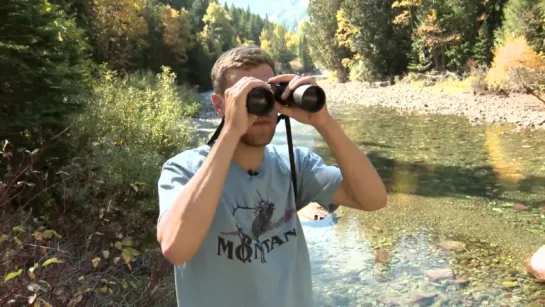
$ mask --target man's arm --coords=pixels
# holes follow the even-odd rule
[[[157,237],[164,255],[172,264],[182,264],[190,260],[199,248],[209,229],[216,211],[231,161],[233,155],[238,142],[238,135],[231,133],[221,134],[202,165],[185,186],[172,186],[171,182],[176,181],[182,170],[176,170],[176,165],[166,165],[160,180],[160,189],[162,184],[169,185],[171,190],[160,190],[160,199],[162,193],[164,205],[170,207],[162,212],[157,227]],[[178,193],[175,197],[173,193]]]
[[[339,125],[337,121],[331,117],[322,125],[316,128],[327,143],[334,155],[342,173],[343,180],[333,197],[332,203],[368,211],[379,210],[387,205],[387,194],[386,189],[381,179],[376,170],[366,156],[348,137]]]

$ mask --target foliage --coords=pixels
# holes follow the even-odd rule
[[[544,18],[543,1],[539,0],[509,0],[506,4],[504,10],[504,21],[501,28],[498,31],[496,38],[497,45],[501,45],[512,36],[518,37],[523,36],[527,39],[529,44],[535,51],[542,50],[545,37]]]
[[[0,207],[2,211],[2,222],[0,226],[0,256],[3,260],[0,270],[0,290],[2,303],[18,305],[23,304],[53,306],[77,306],[80,302],[104,305],[109,303],[126,304],[148,304],[163,298],[159,290],[170,285],[163,276],[168,275],[170,265],[156,252],[142,250],[142,241],[128,235],[133,232],[142,238],[140,224],[126,224],[127,219],[120,218],[119,208],[96,197],[101,193],[125,193],[128,189],[121,186],[108,191],[104,186],[113,186],[109,181],[99,182],[93,177],[94,171],[89,169],[85,173],[73,168],[76,163],[50,176],[34,168],[34,158],[37,153],[18,149],[5,142],[0,156],[1,162],[10,165],[10,170],[0,181]],[[12,203],[23,198],[31,198],[39,197],[52,209],[49,213],[39,214],[22,206],[14,211],[5,209],[14,208]],[[80,199],[74,196],[86,193],[77,189],[79,183],[87,185],[92,192]],[[54,203],[55,190],[59,192],[63,203]],[[132,206],[124,211],[137,213]],[[23,158],[13,159],[16,155],[23,155]],[[16,165],[13,160],[25,162]],[[88,164],[90,159],[80,161]],[[153,197],[151,191],[146,199]],[[129,203],[135,198],[126,198]],[[97,165],[104,161],[96,160]],[[150,284],[152,289],[145,291]]]
[[[545,84],[545,58],[541,55],[537,54],[530,46],[524,37],[508,37],[503,45],[494,51],[494,60],[486,78],[487,84],[490,89],[505,91],[535,91]]]
[[[118,1],[102,0],[89,1],[91,21],[89,30],[91,38],[93,42],[95,59],[99,62],[108,62],[112,68],[121,70],[130,71],[135,68],[139,58],[144,50],[149,46],[146,37],[148,31],[148,27],[143,15],[145,4],[144,0],[122,0]]]
[[[45,139],[49,139],[63,130],[70,121],[72,115],[81,111],[83,107],[76,94],[86,91],[90,75],[89,62],[86,57],[88,48],[83,36],[83,31],[76,26],[74,19],[69,19],[62,10],[45,0],[29,0],[25,1],[7,0],[0,4],[0,51],[0,111],[2,122],[0,126],[0,139],[8,138],[28,146],[38,146]]]
[[[340,9],[342,1],[338,0],[311,0],[308,7],[309,21],[309,26],[312,30],[312,34],[309,38],[310,46],[310,51],[313,62],[323,69],[330,70],[332,74],[338,81],[342,82],[346,81],[348,73],[347,68],[341,64],[343,59],[352,57],[352,54],[348,48],[340,45],[335,37],[338,26],[335,17],[338,10]]]
[[[115,72],[102,67],[91,94],[85,97],[88,107],[67,132],[60,136],[73,144],[72,152],[77,153],[60,168],[41,169],[36,163],[42,149],[31,150],[19,149],[6,142],[2,146],[0,163],[7,166],[7,171],[0,179],[0,209],[2,210],[0,236],[2,247],[0,256],[5,260],[0,270],[4,281],[0,286],[0,292],[8,294],[7,298],[17,304],[26,301],[73,306],[80,301],[102,305],[111,302],[118,304],[150,304],[164,298],[160,291],[172,284],[164,278],[169,276],[171,266],[156,248],[155,227],[157,212],[157,182],[161,166],[165,159],[181,151],[192,143],[195,138],[184,118],[194,115],[197,110],[194,93],[176,85],[174,74],[167,68],[156,76],[148,72],[119,76]],[[154,286],[147,290],[146,285]]]
[[[104,142],[136,149],[151,149],[162,154],[172,153],[174,149],[186,146],[186,140],[191,139],[192,133],[182,122],[183,117],[193,116],[198,110],[197,97],[184,86],[177,88],[174,74],[166,66],[162,73],[155,76],[149,72],[142,72],[119,77],[115,71],[108,70],[103,68],[100,72],[88,102],[88,112],[81,117],[78,126],[82,134],[95,137],[97,142]]]

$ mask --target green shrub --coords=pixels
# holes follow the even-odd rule
[[[68,132],[58,137],[73,144],[71,160],[61,167],[40,169],[35,166],[37,156],[43,152],[16,148],[7,143],[0,147],[0,164],[7,166],[8,171],[0,177],[0,258],[4,260],[0,268],[0,293],[7,293],[7,300],[16,305],[30,301],[44,305],[73,306],[77,304],[148,306],[174,300],[172,289],[172,267],[161,254],[155,235],[158,210],[157,183],[162,165],[166,159],[195,143],[194,131],[185,120],[198,111],[195,92],[176,86],[174,75],[166,68],[157,76],[144,72],[121,77],[111,71],[101,68],[98,80],[94,81],[92,94],[81,97],[89,105]],[[38,202],[38,206],[29,207],[30,201]]]
[[[177,87],[175,80],[175,74],[171,72],[169,68],[164,67],[162,73],[155,76],[150,72],[140,72],[120,77],[115,72],[102,67],[99,72],[99,77],[94,83],[93,91],[88,100],[88,110],[81,118],[79,124],[79,133],[84,136],[88,136],[98,142],[108,142],[114,145],[127,146],[133,149],[139,149],[158,152],[164,155],[168,155],[188,145],[194,134],[193,130],[183,123],[184,118],[195,115],[198,111],[197,97],[193,90],[183,87]]]

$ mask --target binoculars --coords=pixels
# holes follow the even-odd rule
[[[285,101],[280,97],[287,87],[289,83],[268,83],[272,89],[264,88],[255,88],[251,90],[247,97],[247,107],[248,113],[260,116],[264,116],[270,113],[274,108],[275,101],[289,107],[295,106],[312,113],[320,111],[323,107],[325,105],[326,97],[324,90],[319,86],[306,84],[302,85],[295,89]]]

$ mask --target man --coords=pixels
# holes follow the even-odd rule
[[[324,207],[332,203],[363,210],[378,210],[386,205],[385,187],[374,168],[363,153],[349,139],[325,108],[316,113],[308,113],[300,109],[284,107],[277,102],[276,109],[267,116],[259,117],[247,113],[246,96],[253,87],[268,87],[267,82],[290,82],[284,97],[301,84],[315,83],[312,78],[292,75],[275,75],[274,63],[268,55],[257,47],[238,47],[223,54],[217,61],[211,72],[214,89],[212,100],[217,113],[226,120],[223,129],[215,144],[184,151],[165,163],[158,183],[160,210],[157,233],[163,254],[175,267],[175,280],[178,305],[190,307],[197,306],[313,306],[310,262],[307,246],[295,208],[315,201]],[[294,196],[290,172],[287,146],[273,146],[269,144],[274,136],[278,112],[317,129],[335,155],[340,168],[325,165],[322,159],[307,148],[295,148],[297,176],[297,200]]]

